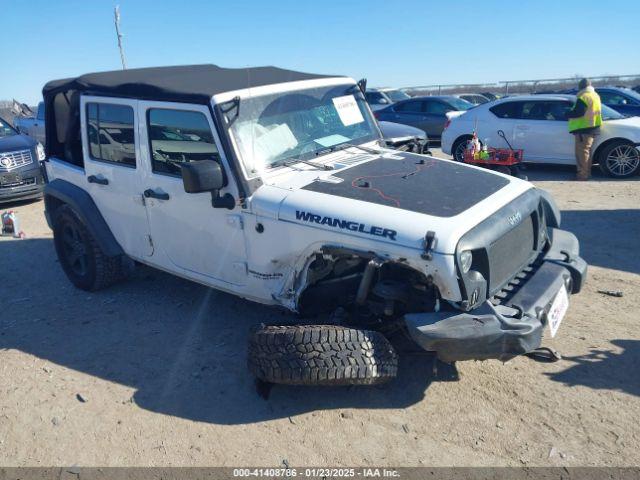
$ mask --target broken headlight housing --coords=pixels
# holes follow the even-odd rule
[[[459,257],[460,261],[460,267],[462,271],[462,273],[466,273],[465,274],[469,271],[471,266],[473,262],[473,256],[471,250],[466,250],[462,252],[461,252]]]

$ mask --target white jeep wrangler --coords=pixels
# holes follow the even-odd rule
[[[293,384],[373,384],[395,376],[398,356],[384,334],[403,330],[422,349],[433,352],[443,361],[497,358],[503,360],[538,349],[546,324],[553,337],[567,308],[569,294],[579,292],[587,272],[575,235],[558,229],[561,217],[551,197],[527,182],[464,164],[385,148],[378,127],[363,96],[365,84],[345,77],[313,75],[274,68],[226,69],[208,65],[130,70],[92,74],[48,83],[43,90],[46,106],[46,215],[53,232],[60,263],[72,283],[83,290],[98,290],[124,278],[136,261],[262,304],[281,306],[306,318],[326,318],[323,325],[306,322],[282,326],[262,325],[250,335],[249,368],[262,381]]]

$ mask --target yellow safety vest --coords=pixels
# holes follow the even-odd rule
[[[586,90],[578,93],[578,100],[583,100],[587,107],[585,114],[581,117],[569,119],[568,126],[570,132],[582,129],[597,127],[602,124],[601,103],[600,96],[594,91]]]

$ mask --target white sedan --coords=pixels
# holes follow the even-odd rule
[[[461,161],[464,150],[475,128],[480,142],[491,147],[508,148],[507,142],[497,133],[501,130],[513,148],[524,150],[524,161],[530,163],[547,163],[575,165],[575,157],[574,136],[568,132],[566,114],[572,107],[576,96],[564,95],[531,95],[505,98],[478,106],[461,114],[456,113],[451,115],[442,136],[442,152],[452,155],[456,160]],[[603,105],[602,105],[603,124],[593,146],[592,153],[594,163],[598,163],[603,172],[613,177],[628,177],[640,173],[640,152],[635,144],[640,143],[640,117],[626,117]]]

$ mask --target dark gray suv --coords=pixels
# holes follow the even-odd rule
[[[44,150],[41,144],[32,138],[21,134],[6,121],[0,117],[0,203],[16,200],[41,197],[44,185],[43,177],[39,161],[44,160]]]

